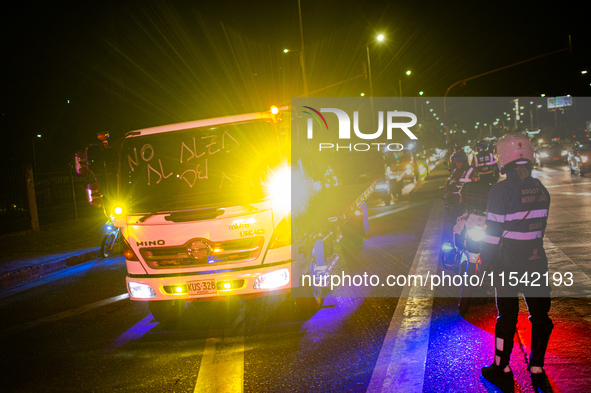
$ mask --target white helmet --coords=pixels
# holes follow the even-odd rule
[[[513,163],[516,164],[531,164],[534,160],[534,151],[530,140],[522,134],[518,133],[514,134],[505,134],[496,144],[496,153],[498,166],[501,173],[505,173],[509,169],[508,165]]]

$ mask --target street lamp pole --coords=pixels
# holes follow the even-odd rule
[[[373,87],[372,80],[371,65],[370,60],[369,45],[367,45],[366,47],[367,53],[368,69],[370,88],[370,97],[373,97]]]
[[[41,135],[39,134],[35,136],[37,137],[33,137],[32,139],[33,155],[33,167],[36,168],[36,157],[35,142],[35,138],[41,138]]]
[[[302,17],[300,0],[298,0],[299,19],[300,25],[300,34],[301,42],[300,57],[302,65],[303,80],[304,88],[304,93],[305,97],[308,97],[308,90],[306,73],[305,60],[304,42],[303,33]]]
[[[502,67],[483,73],[467,78],[460,80],[448,87],[443,99],[444,115],[445,126],[446,142],[448,154],[451,158],[451,155],[449,141],[449,131],[447,113],[446,103],[446,99],[450,90],[454,87],[461,83],[465,84],[468,81],[486,75],[499,71],[512,67],[550,55],[568,50],[571,51],[572,47],[570,40],[570,34],[569,36],[569,46],[565,48],[557,50],[544,54]]]

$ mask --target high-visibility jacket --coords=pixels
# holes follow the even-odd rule
[[[517,172],[513,170],[508,172],[505,180],[499,182],[492,187],[487,198],[487,210],[485,236],[481,248],[481,258],[484,264],[507,271],[526,272],[538,272],[545,273],[548,269],[548,264],[543,245],[543,239],[546,226],[550,203],[550,196],[547,190],[540,181],[531,177],[522,180],[518,177]]]

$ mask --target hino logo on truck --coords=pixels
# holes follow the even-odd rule
[[[393,130],[397,128],[403,131],[411,139],[419,139],[408,129],[417,123],[417,119],[416,115],[410,112],[398,111],[387,111],[385,117],[383,111],[378,111],[378,131],[371,133],[363,133],[359,128],[359,111],[353,111],[353,128],[355,136],[364,140],[373,140],[379,138],[382,134],[384,130],[384,116],[386,119],[386,136],[388,140],[392,140]],[[313,126],[314,120],[323,128],[328,129],[328,124],[322,113],[328,112],[337,115],[339,126],[338,134],[340,140],[344,140],[351,139],[351,121],[349,116],[345,111],[335,108],[321,108],[320,111],[308,106],[303,106],[310,111],[302,111],[312,117],[307,119],[307,139],[313,139]],[[403,145],[399,143],[372,143],[338,144],[337,142],[335,150],[364,151],[375,149],[380,150],[382,145],[386,151],[400,151],[404,149]],[[335,143],[319,143],[319,150],[335,148]],[[406,122],[398,122],[394,120],[397,118],[406,118],[411,120]]]
[[[137,246],[148,246],[165,245],[165,241],[161,239],[157,240],[145,241],[137,241]]]

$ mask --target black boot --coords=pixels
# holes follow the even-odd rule
[[[490,382],[500,387],[505,385],[512,384],[514,379],[512,370],[505,372],[504,370],[507,366],[499,366],[494,362],[489,366],[483,367],[481,370],[483,377]]]
[[[532,340],[532,345],[528,370],[530,373],[532,384],[536,391],[546,393],[553,392],[548,378],[544,370],[540,373],[531,373],[531,367],[543,367],[545,355],[548,343],[548,338],[545,338]]]
[[[529,361],[529,367],[544,367],[545,354],[548,344],[549,339],[549,335],[542,338],[536,338],[532,337],[530,358]]]
[[[513,375],[512,371],[506,372],[503,370],[509,365],[509,361],[513,345],[512,339],[504,338],[497,335],[495,338],[495,359],[491,365],[483,368],[481,370],[483,377],[490,382],[500,387],[503,385],[513,384]]]

